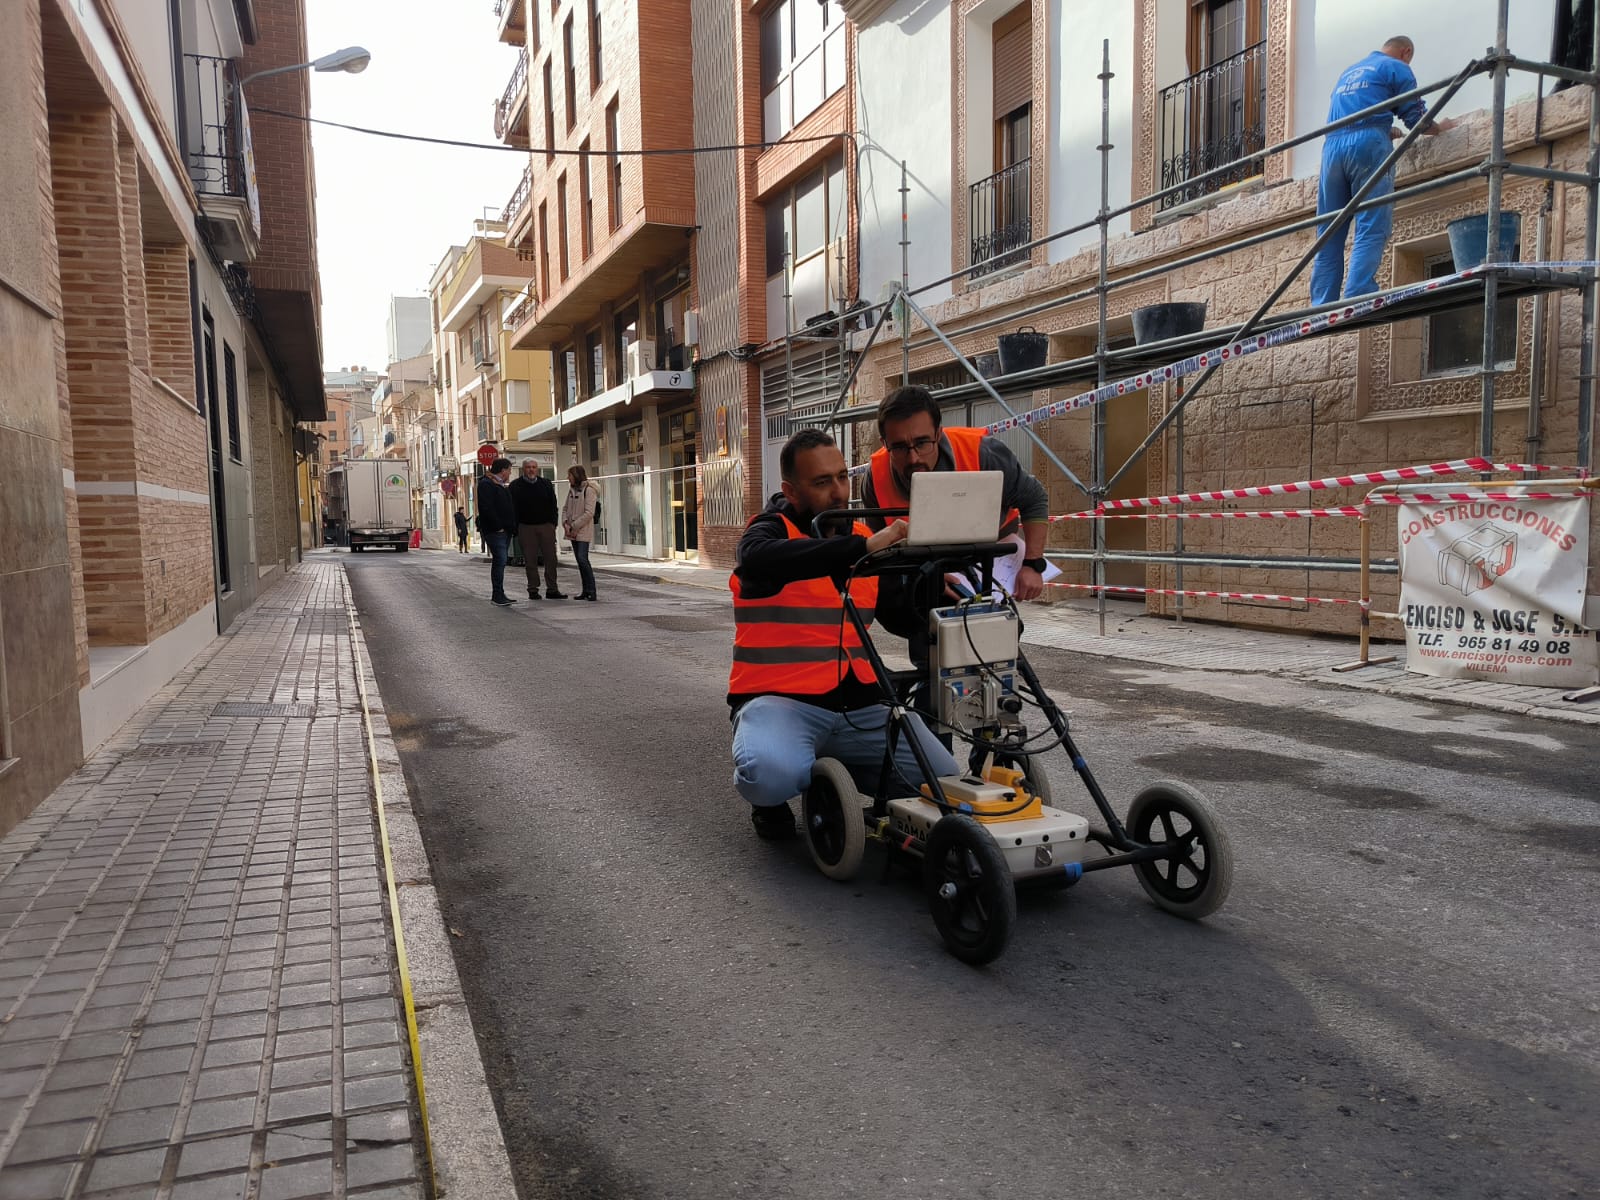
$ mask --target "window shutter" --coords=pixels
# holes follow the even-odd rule
[[[993,30],[993,117],[997,121],[1032,99],[1031,46],[1031,3],[1025,2],[994,23]]]

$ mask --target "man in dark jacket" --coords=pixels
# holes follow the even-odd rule
[[[510,540],[518,525],[516,509],[509,491],[509,483],[512,465],[509,459],[501,457],[493,460],[487,475],[478,480],[476,492],[479,530],[491,554],[491,601],[497,605],[508,606],[514,602],[504,592],[504,578]]]
[[[568,598],[559,589],[556,572],[556,527],[558,512],[555,491],[552,483],[542,477],[539,465],[534,459],[524,459],[520,477],[511,483],[509,490],[516,509],[517,531],[524,558],[529,598],[541,599],[538,584],[538,565],[541,560],[544,566],[546,596],[555,599]]]

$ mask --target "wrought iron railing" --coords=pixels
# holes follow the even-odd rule
[[[1266,43],[1262,41],[1210,66],[1159,92],[1159,113],[1161,148],[1161,188],[1175,187],[1194,177],[1245,158],[1265,147],[1266,78]],[[1198,198],[1261,173],[1259,161],[1251,161],[1162,198],[1160,208],[1167,209]]]
[[[508,4],[512,0],[494,0],[493,7],[493,11],[496,19],[502,16]]]
[[[503,321],[504,328],[510,330],[518,328],[526,321],[533,311],[535,301],[531,295],[523,298],[505,314]]]
[[[509,228],[515,218],[528,204],[531,196],[532,178],[531,164],[526,166],[517,187],[503,210],[501,222]]]
[[[519,52],[518,60],[502,96],[496,105],[494,126],[496,139],[502,139],[511,122],[511,118],[520,93],[525,97],[529,60],[528,52],[524,49]]]
[[[203,195],[243,197],[246,191],[243,145],[235,103],[237,76],[232,60],[213,56],[184,54],[192,85],[186,90],[193,116],[188,151],[189,173],[197,191]]]
[[[1001,269],[1006,266],[1026,260],[1027,254],[1017,249],[1031,240],[1031,159],[1024,159],[971,186],[969,200],[971,248],[971,265],[982,268],[973,272],[975,276]]]

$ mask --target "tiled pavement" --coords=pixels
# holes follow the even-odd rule
[[[332,563],[308,564],[277,585],[0,845],[0,1200],[353,1197],[418,1198],[425,1193],[407,1043],[375,832],[364,728],[354,671],[344,571]]]

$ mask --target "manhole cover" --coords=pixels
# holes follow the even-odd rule
[[[218,717],[265,717],[310,718],[315,716],[315,705],[308,703],[223,702],[214,707],[211,715]]]
[[[214,757],[225,743],[219,740],[141,744],[124,757],[138,759],[176,757]]]

